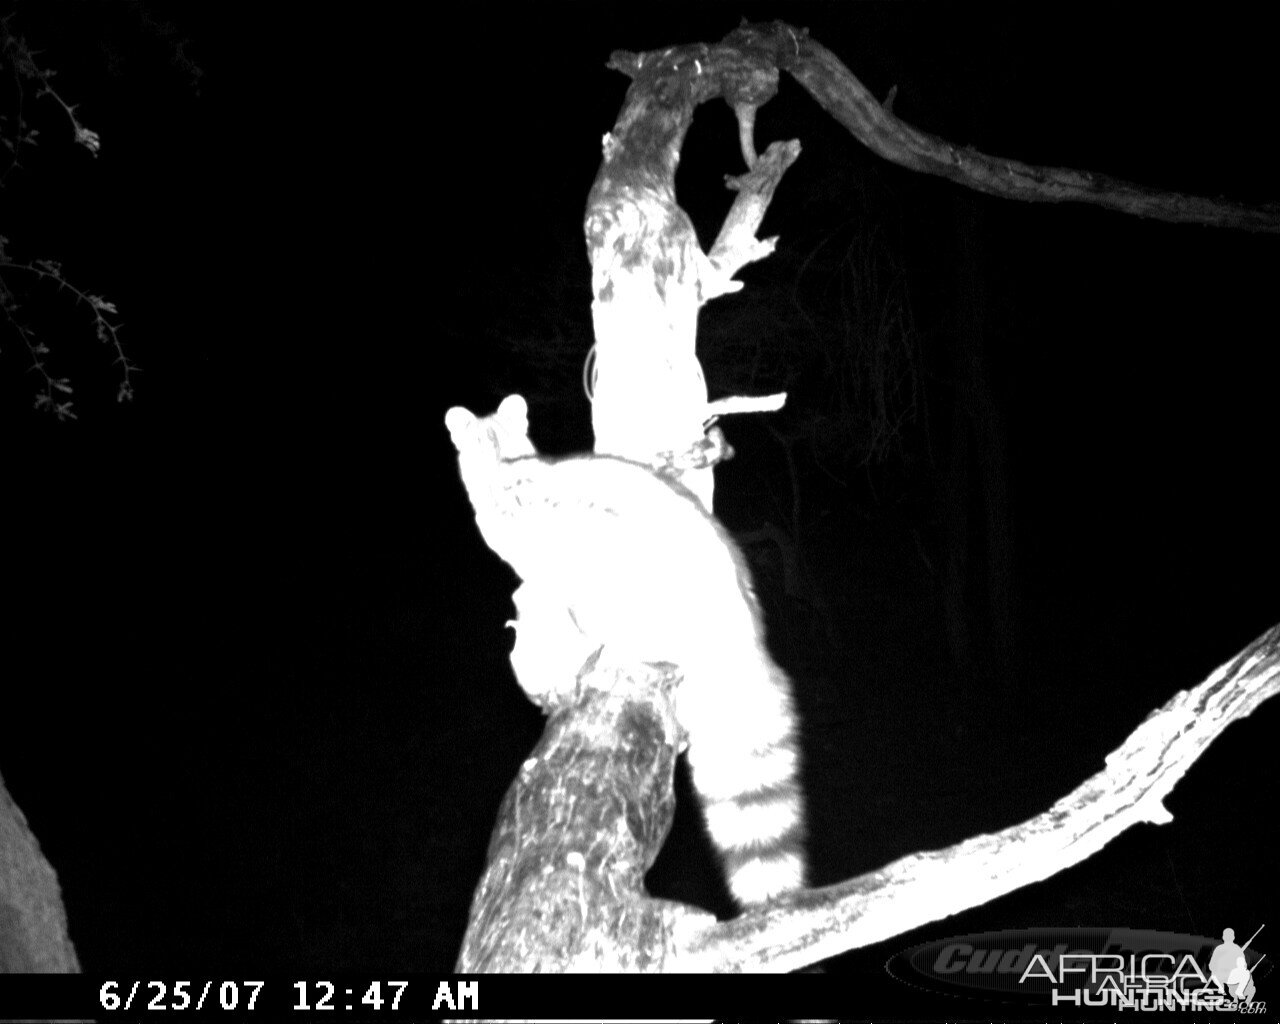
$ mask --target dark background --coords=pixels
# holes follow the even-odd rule
[[[802,24],[912,124],[990,153],[1249,202],[1275,199],[1273,36],[1238,7],[1173,22],[1146,8],[964,10],[900,5],[540,5],[427,18],[409,5],[283,10],[234,5],[19,3],[14,22],[104,145],[97,161],[72,144],[56,110],[27,104],[42,139],[0,193],[0,226],[14,258],[60,258],[69,278],[119,304],[129,356],[142,367],[133,404],[116,406],[114,370],[83,314],[10,270],[4,275],[77,391],[73,424],[29,410],[36,384],[19,341],[0,335],[4,593],[0,771],[60,875],[77,950],[88,971],[440,971],[453,965],[499,800],[541,728],[507,666],[510,574],[478,539],[441,419],[453,403],[486,412],[513,389],[531,396],[534,440],[551,452],[589,446],[589,412],[577,380],[592,336],[581,211],[628,82],[604,66],[610,52],[721,38],[743,16]],[[1150,709],[1197,681],[1276,620],[1275,299],[1280,244],[1275,237],[1151,222],[1078,206],[1033,206],[977,197],[872,158],[790,81],[761,115],[760,140],[800,137],[805,153],[785,178],[763,232],[782,236],[776,257],[743,273],[748,288],[703,310],[700,339],[711,392],[792,390],[787,413],[726,424],[739,456],[718,474],[718,512],[735,531],[776,525],[799,539],[799,595],[786,595],[776,548],[748,543],[778,659],[793,672],[803,715],[815,882],[825,884],[1034,815],[1092,773]],[[1275,707],[1227,731],[1168,799],[1174,823],[1132,830],[1085,864],[989,905],[850,956],[830,970],[874,969],[907,944],[990,927],[1116,925],[1212,934],[1278,920],[1272,861]],[[888,457],[867,466],[855,416],[844,421],[843,446],[805,447],[805,428],[854,407],[840,354],[861,351],[866,296],[849,285],[872,266],[912,312],[918,404]],[[1000,612],[983,588],[981,429],[957,445],[958,359],[977,339],[1004,449],[1008,601]],[[726,109],[700,110],[683,156],[679,196],[708,243],[730,199],[719,180],[741,170]],[[723,896],[694,815],[683,815],[653,885],[715,908]],[[970,656],[961,663],[945,626],[945,563],[967,550]],[[945,528],[959,506],[971,513],[958,549]],[[801,511],[794,512],[783,450],[795,456]]]

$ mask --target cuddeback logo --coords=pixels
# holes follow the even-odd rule
[[[921,945],[894,956],[885,967],[893,977],[912,986],[971,998],[984,996],[992,1001],[1137,1010],[1221,1010],[1254,1014],[1266,1013],[1266,1003],[1258,998],[1258,983],[1271,969],[1265,954],[1253,946],[1261,927],[1242,945],[1236,945],[1234,929],[1225,928],[1220,939],[1177,933],[1118,928],[1013,930],[947,938]]]

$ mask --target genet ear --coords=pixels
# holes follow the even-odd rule
[[[522,436],[528,436],[528,408],[526,400],[518,394],[512,394],[503,399],[495,414],[500,421],[510,429],[517,431]]]
[[[468,410],[462,407],[451,407],[445,414],[445,424],[456,446],[460,447],[472,430],[478,419]]]

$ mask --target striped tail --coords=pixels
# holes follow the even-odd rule
[[[729,889],[740,905],[758,904],[805,885],[805,824],[796,740],[796,717],[791,706],[789,678],[765,656],[765,665],[752,666],[755,685],[745,685],[742,677],[726,679],[713,715],[680,713],[690,742],[687,753],[694,786],[700,796],[709,833],[724,862]]]

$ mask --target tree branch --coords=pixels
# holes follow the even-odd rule
[[[1280,232],[1280,202],[1258,206],[1155,189],[1088,171],[1035,165],[983,153],[969,147],[960,147],[940,137],[915,128],[891,113],[889,100],[882,105],[831,51],[808,37],[806,31],[778,22],[766,25],[743,25],[720,44],[765,55],[790,74],[845,128],[874,153],[905,168],[942,177],[981,192],[1019,201],[1052,203],[1073,202],[1086,203],[1145,218],[1271,233]]]

